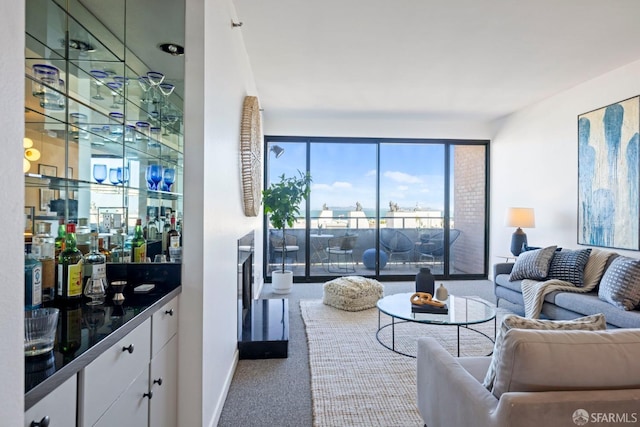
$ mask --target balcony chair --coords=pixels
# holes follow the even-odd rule
[[[444,230],[439,230],[432,233],[423,233],[420,237],[420,243],[416,249],[419,255],[418,262],[422,262],[430,259],[431,264],[435,264],[436,260],[440,260],[444,255],[444,251],[445,247],[444,242]],[[460,236],[461,231],[457,229],[451,229],[449,232],[449,249]]]
[[[404,257],[404,261],[411,261],[411,256],[414,252],[415,244],[407,235],[400,231],[391,229],[380,229],[380,244],[383,248],[389,254],[388,258],[388,262],[391,263],[394,257],[398,257],[399,256]]]
[[[281,235],[275,234],[270,235],[271,263],[282,262],[282,259],[284,250],[283,249],[283,239]],[[284,243],[284,249],[286,249],[286,253],[289,257],[295,255],[295,262],[298,263],[298,252],[300,248],[297,243],[297,238],[293,235],[289,234],[285,234]],[[280,260],[278,262],[278,255]]]
[[[358,236],[356,235],[343,235],[345,236],[336,237],[328,239],[328,245],[325,251],[327,255],[327,267],[329,272],[336,273],[351,273],[355,272],[355,262],[353,256],[353,252]]]

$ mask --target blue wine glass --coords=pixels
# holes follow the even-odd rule
[[[151,177],[151,173],[152,165],[150,165],[146,167],[145,178],[147,182],[148,189],[150,190],[154,190],[154,183],[152,178]]]
[[[163,178],[163,168],[161,165],[157,164],[153,164],[149,166],[150,170],[149,175],[153,183],[154,190],[158,190],[158,184]]]
[[[129,176],[129,168],[127,167],[118,167],[117,170],[117,178],[119,183],[124,185],[128,183],[130,177]]]
[[[93,174],[94,178],[98,183],[102,183],[107,177],[107,166],[104,164],[94,164],[93,169]]]
[[[171,186],[175,181],[175,169],[171,168],[167,168],[164,170],[163,177],[163,191],[171,191]]]
[[[116,185],[120,183],[119,179],[118,178],[118,172],[117,168],[110,168],[109,173],[109,181],[114,185]]]

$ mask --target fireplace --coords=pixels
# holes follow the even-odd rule
[[[238,239],[238,278],[237,282],[238,316],[238,341],[239,359],[287,358],[288,354],[289,321],[288,316],[288,299],[254,299],[253,291],[254,285],[255,258],[254,249],[254,233],[253,231]]]
[[[243,324],[248,312],[250,311],[253,298],[254,270],[254,232],[252,231],[238,239],[238,280],[237,284],[238,298],[238,337],[241,338]]]

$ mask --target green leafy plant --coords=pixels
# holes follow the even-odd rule
[[[281,231],[283,248],[282,257],[282,271],[284,274],[285,268],[286,251],[285,236],[285,230],[287,226],[292,227],[299,214],[300,205],[302,201],[307,199],[310,193],[311,176],[298,171],[299,177],[285,177],[284,174],[279,177],[281,181],[272,183],[268,188],[262,191],[264,210],[265,215],[269,215],[269,219],[272,226]]]

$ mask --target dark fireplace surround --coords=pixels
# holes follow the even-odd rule
[[[239,359],[246,359],[286,358],[288,354],[288,338],[289,334],[288,299],[254,299],[253,291],[254,285],[255,258],[254,249],[254,232],[252,231],[246,235],[241,237],[238,241],[238,278],[237,283],[238,305],[238,341]]]

